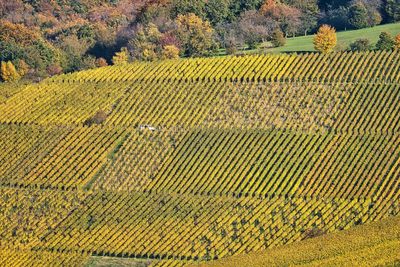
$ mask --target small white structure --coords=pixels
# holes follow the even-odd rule
[[[151,131],[155,131],[158,130],[154,127],[150,125],[139,125],[139,129],[142,130],[143,130],[147,129]]]

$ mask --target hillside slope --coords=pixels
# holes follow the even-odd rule
[[[68,253],[57,264],[63,265],[62,260],[81,263],[89,256],[129,258],[152,262],[155,266],[182,265],[195,261],[215,259],[279,246],[303,240],[310,231],[334,232],[400,214],[400,87],[400,52],[353,53],[250,56],[219,59],[200,59],[176,60],[108,67],[64,75],[26,86],[0,103],[0,223],[0,248],[15,258],[19,250],[34,261],[57,257],[49,253]]]
[[[192,265],[194,266],[215,267],[242,266],[251,266],[255,267],[268,266],[352,266],[380,266],[384,265],[390,266],[400,262],[400,218],[396,217],[361,226],[357,226],[349,230],[341,232],[318,237],[261,252],[252,253],[247,255],[240,255],[208,263]]]

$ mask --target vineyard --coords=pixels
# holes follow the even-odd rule
[[[395,227],[400,222],[392,217],[400,215],[400,52],[381,52],[286,55],[253,55],[238,57],[172,60],[107,67],[56,76],[36,84],[1,86],[0,98],[0,266],[96,266],[96,262],[131,261],[144,266],[181,266],[223,259],[230,256],[265,251],[305,244],[303,250],[312,247],[315,233],[328,234],[366,224],[366,229],[375,222],[393,220]],[[314,264],[348,263],[358,255],[345,254],[318,261]],[[392,253],[399,241],[397,236],[386,243],[372,244],[371,249]],[[372,257],[378,263],[386,257],[376,252]],[[368,251],[360,247],[360,258]]]
[[[252,266],[256,267],[267,266],[331,266],[335,265],[348,266],[397,266],[400,261],[400,255],[398,254],[400,243],[398,236],[400,233],[400,217],[383,220],[366,225],[356,227],[342,232],[331,234],[273,249],[269,249],[261,253],[252,253],[248,255],[240,255],[221,260],[200,265],[204,267],[231,266]]]

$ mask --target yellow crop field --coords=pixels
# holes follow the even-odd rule
[[[0,249],[0,266],[13,266],[17,267],[34,266],[46,266],[63,267],[61,266],[77,267],[82,266],[88,262],[89,256],[84,254],[78,253],[57,253],[41,251],[20,250],[4,249]]]
[[[235,57],[168,60],[152,62],[136,62],[122,66],[113,66],[54,76],[39,83],[24,85],[4,84],[0,88],[0,266],[178,266],[214,263],[218,266],[246,266],[250,256],[254,266],[286,265],[310,263],[314,265],[393,264],[397,259],[399,244],[398,236],[400,205],[400,51],[371,51],[367,52],[341,52],[329,54],[253,55]],[[336,246],[343,244],[341,252],[336,254]],[[376,237],[381,228],[382,239]]]

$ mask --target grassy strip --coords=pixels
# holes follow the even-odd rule
[[[85,267],[111,267],[109,266],[118,267],[145,267],[150,266],[151,262],[150,260],[143,260],[128,258],[120,258],[106,257],[102,257],[92,256],[85,265]]]
[[[393,35],[400,34],[400,23],[395,23],[393,24],[389,24],[377,26],[370,28],[366,28],[358,30],[354,30],[338,32],[337,35],[338,45],[342,48],[348,48],[349,44],[361,38],[365,38],[370,40],[371,44],[375,45],[379,38],[380,32],[387,31]],[[285,46],[276,48],[268,49],[265,51],[274,53],[281,52],[287,52],[310,51],[315,51],[313,46],[313,42],[314,34],[309,36],[305,36],[290,38],[288,38]]]
[[[107,155],[107,159],[112,161],[113,163],[115,160],[116,154],[117,154],[125,141],[129,138],[130,134],[126,134],[119,140],[113,150]],[[84,190],[88,190],[91,189],[94,183],[98,178],[103,171],[104,171],[107,166],[107,162],[105,162],[93,177],[83,188]]]

